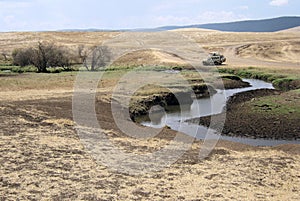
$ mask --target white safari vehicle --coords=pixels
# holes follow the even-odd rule
[[[203,65],[220,65],[225,62],[226,62],[226,58],[224,57],[225,56],[217,52],[211,52],[210,54],[209,52],[209,57],[205,60],[203,60]]]

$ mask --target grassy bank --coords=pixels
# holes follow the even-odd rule
[[[232,111],[227,113],[227,117],[231,123],[228,123],[227,128],[234,134],[238,133],[242,127],[246,128],[250,121],[256,126],[249,126],[250,130],[247,135],[255,137],[265,137],[273,139],[299,139],[299,128],[298,124],[300,116],[300,77],[299,70],[295,69],[273,69],[265,68],[267,69],[250,67],[248,68],[219,68],[220,72],[224,73],[224,72],[240,76],[246,78],[260,79],[272,83],[274,87],[281,91],[271,95],[266,95],[259,97],[252,98],[251,101],[247,101],[238,105],[238,109]],[[241,122],[247,122],[246,124],[240,127],[235,125],[240,125],[239,119],[245,119]],[[246,130],[241,133],[243,137],[248,131]],[[241,116],[237,119],[234,118],[239,115]],[[229,115],[233,112],[232,116]],[[263,135],[264,132],[267,135]]]
[[[248,105],[252,108],[252,112],[253,112],[259,115],[262,114],[269,113],[269,115],[283,115],[287,118],[295,117],[295,118],[299,119],[300,117],[300,89],[296,90],[292,90],[288,92],[284,93],[282,93],[279,95],[275,95],[263,97],[258,98],[246,103]]]
[[[237,75],[244,78],[258,79],[270,82],[274,85],[274,87],[280,90],[286,91],[290,90],[299,89],[300,87],[300,77],[299,73],[295,73],[294,71],[278,72],[274,70],[259,68],[251,67],[247,67],[249,68],[220,68],[218,69],[220,73],[227,73]]]

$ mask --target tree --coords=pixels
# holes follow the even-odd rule
[[[69,66],[70,65],[70,61],[68,53],[60,47],[55,46],[50,44],[44,44],[40,42],[39,42],[37,47],[35,48],[31,48],[15,50],[12,54],[14,64],[20,66],[33,65],[38,68],[38,72],[47,72],[47,68],[52,67],[61,67],[65,68]]]
[[[53,45],[47,44],[46,45],[39,42],[38,46],[34,51],[33,57],[32,64],[38,68],[38,72],[47,72],[47,68],[50,67],[62,67],[64,68],[70,65],[69,58],[66,52],[61,48],[57,47]]]
[[[103,68],[107,65],[108,65],[112,58],[112,54],[110,50],[107,46],[96,46],[98,47],[94,47],[88,57],[86,58],[85,59],[83,63],[87,70],[90,71],[95,71],[101,68]]]
[[[47,52],[51,51],[52,47],[53,46],[46,46],[39,42],[38,47],[38,48],[34,50],[34,54],[32,62],[34,66],[36,66],[38,68],[38,72],[47,72],[47,68],[48,58],[50,56],[46,55],[50,53]]]

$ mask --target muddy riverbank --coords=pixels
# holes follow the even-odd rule
[[[135,121],[138,118],[144,115],[147,115],[152,106],[159,105],[166,110],[171,106],[178,106],[183,104],[188,105],[192,105],[194,99],[208,98],[216,94],[217,90],[246,88],[251,86],[248,81],[244,81],[240,78],[236,76],[231,76],[227,75],[216,80],[210,84],[200,83],[196,81],[191,83],[191,89],[194,91],[187,91],[181,90],[183,91],[177,93],[167,92],[163,92],[155,94],[144,96],[136,95],[131,101],[129,110],[131,119]]]
[[[270,97],[270,99],[275,101],[281,99],[289,98],[286,94],[275,90],[265,89],[260,89],[253,91],[243,92],[235,95],[230,98],[227,104],[226,119],[223,129],[218,124],[218,119],[223,118],[223,114],[219,114],[200,118],[200,124],[217,130],[224,135],[234,137],[243,137],[255,139],[264,139],[287,140],[300,140],[299,115],[296,111],[288,111],[283,113],[275,112],[278,108],[283,107],[279,104],[277,105],[259,102],[259,98],[266,97]],[[199,118],[195,118],[189,121],[190,123],[195,122],[199,122]],[[217,120],[211,125],[211,120],[212,116]]]

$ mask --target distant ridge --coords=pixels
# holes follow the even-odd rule
[[[168,26],[157,28],[159,30],[170,30],[182,28],[200,28],[216,30],[220,31],[237,32],[275,32],[284,30],[300,26],[300,17],[281,17],[277,18],[268,19],[260,20],[253,20],[243,21],[224,23],[203,24],[201,25],[179,26]]]
[[[166,31],[178,29],[191,28],[195,28],[215,30],[221,31],[236,32],[275,32],[284,30],[289,29],[300,26],[300,17],[295,16],[287,17],[281,17],[269,19],[240,21],[224,23],[198,24],[200,25],[175,26],[166,26],[155,28],[128,29],[113,30],[105,29],[74,29],[60,30],[63,31],[69,31],[90,32],[106,32],[110,31],[129,32],[149,32]]]

